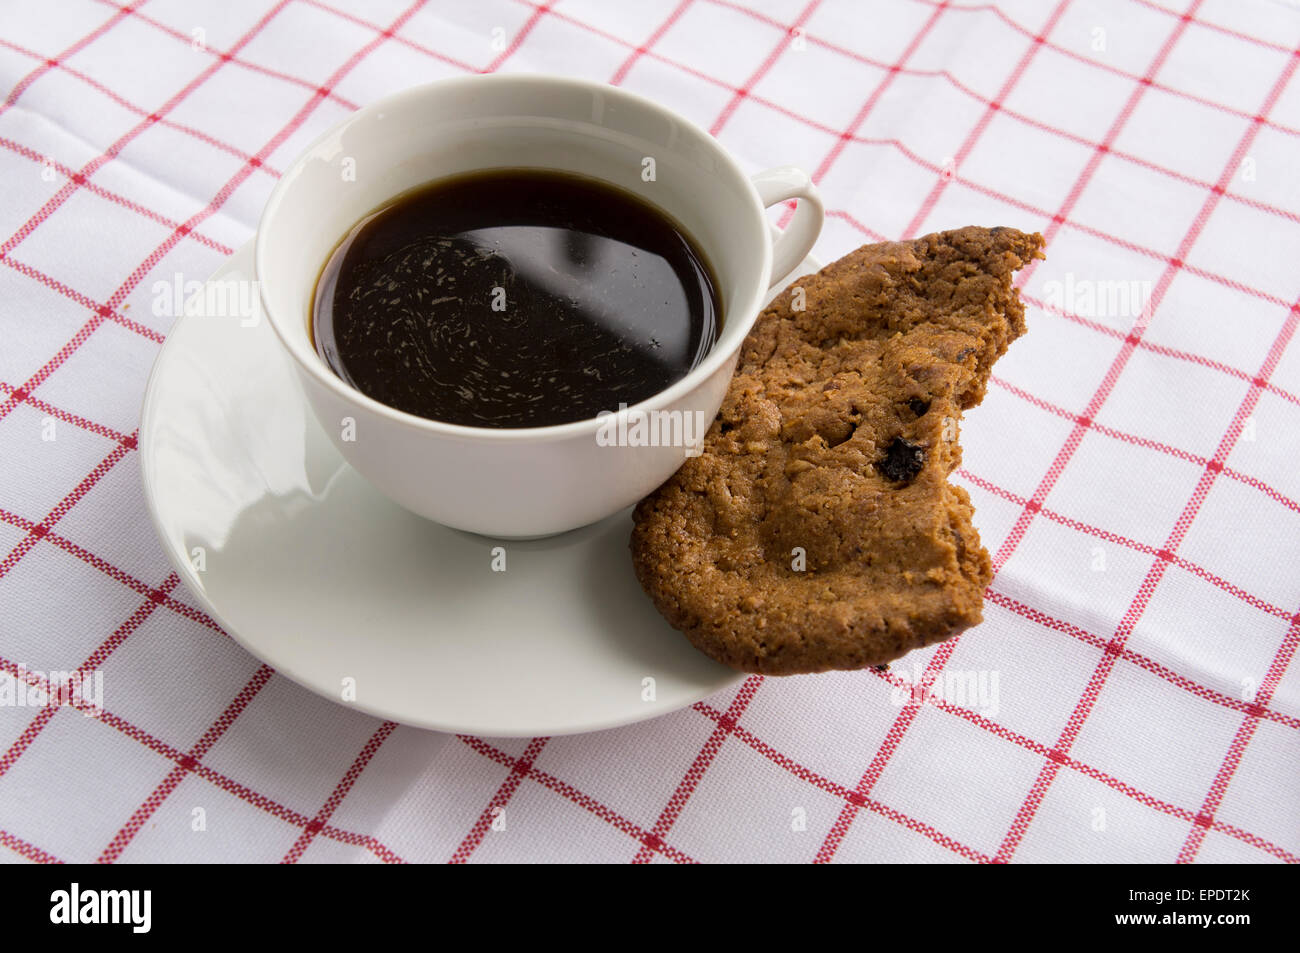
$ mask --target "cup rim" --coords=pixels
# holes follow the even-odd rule
[[[261,309],[275,333],[300,370],[344,400],[395,423],[424,433],[469,440],[540,442],[598,433],[601,428],[637,414],[671,405],[700,386],[738,353],[757,317],[771,270],[773,252],[771,231],[762,212],[763,202],[749,175],[723,146],[702,127],[650,98],[622,88],[587,80],[541,73],[483,74],[447,78],[403,89],[373,101],[335,123],[304,148],[282,174],[264,205],[254,240],[254,267]],[[540,83],[565,86],[571,89],[620,97],[644,109],[659,112],[698,135],[725,169],[747,190],[761,233],[762,260],[758,269],[758,286],[751,289],[749,297],[732,308],[742,321],[731,345],[720,349],[716,341],[702,360],[681,378],[641,401],[576,421],[537,427],[494,428],[455,424],[415,415],[380,402],[352,386],[328,368],[304,335],[291,335],[267,304],[265,262],[268,226],[301,169],[318,147],[363,117],[418,100],[456,86],[523,85]]]

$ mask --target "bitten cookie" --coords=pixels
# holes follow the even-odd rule
[[[705,440],[704,450],[637,506],[631,545],[636,576],[661,613],[701,651],[740,671],[782,675],[881,665],[915,648],[943,640],[981,621],[983,591],[991,579],[990,561],[971,522],[972,509],[967,493],[946,480],[962,458],[956,431],[961,412],[982,400],[992,364],[1025,329],[1022,306],[1010,280],[1014,272],[1041,253],[1042,237],[1011,229],[970,227],[903,242],[865,246],[788,288],[762,312],[744,344],[726,399]]]

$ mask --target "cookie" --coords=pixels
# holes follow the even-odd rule
[[[727,396],[705,439],[703,451],[636,507],[631,545],[636,576],[660,612],[702,652],[740,671],[780,675],[880,666],[913,649],[943,640],[981,621],[983,591],[991,580],[991,564],[972,522],[968,493],[946,480],[962,459],[957,437],[961,412],[981,402],[993,363],[1025,329],[1023,309],[1011,280],[1014,271],[1041,254],[1042,237],[1006,228],[969,227],[908,241],[865,246],[788,288],[762,312],[744,344]]]

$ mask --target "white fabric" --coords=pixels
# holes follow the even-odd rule
[[[749,9],[730,0],[598,0],[350,3],[145,0],[125,14],[110,0],[46,0],[7,7],[0,37],[0,171],[0,661],[11,678],[56,671],[103,672],[104,712],[0,704],[0,843],[8,860],[605,861],[1295,861],[1300,849],[1300,679],[1291,660],[1300,637],[1300,348],[1290,345],[1300,312],[1300,186],[1294,160],[1300,129],[1300,9],[1281,0],[1001,0],[992,6],[905,0],[762,0]],[[1030,332],[999,365],[987,398],[964,423],[964,470],[984,543],[999,566],[980,628],[877,672],[762,680],[660,720],[598,734],[533,741],[459,738],[385,724],[312,695],[265,668],[209,624],[169,571],[144,510],[133,439],[146,376],[171,320],[150,308],[155,281],[201,280],[249,236],[276,176],[309,140],[357,105],[414,83],[491,68],[556,72],[622,83],[709,127],[751,170],[791,162],[815,172],[832,211],[816,253],[828,261],[865,242],[975,223],[1044,231],[1050,257],[1024,273]]]

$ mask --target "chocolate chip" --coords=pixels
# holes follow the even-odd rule
[[[880,672],[889,672],[889,666],[886,662],[885,664],[873,666],[874,670]]]
[[[916,417],[924,416],[928,412],[930,405],[929,401],[918,398],[912,398],[907,401],[908,406]]]
[[[874,463],[878,470],[888,479],[895,482],[906,483],[910,482],[924,466],[926,458],[925,447],[910,442],[902,437],[896,437],[886,449],[885,456]]]
[[[967,357],[974,353],[975,348],[967,347],[958,352],[955,359],[956,363],[963,363]]]

